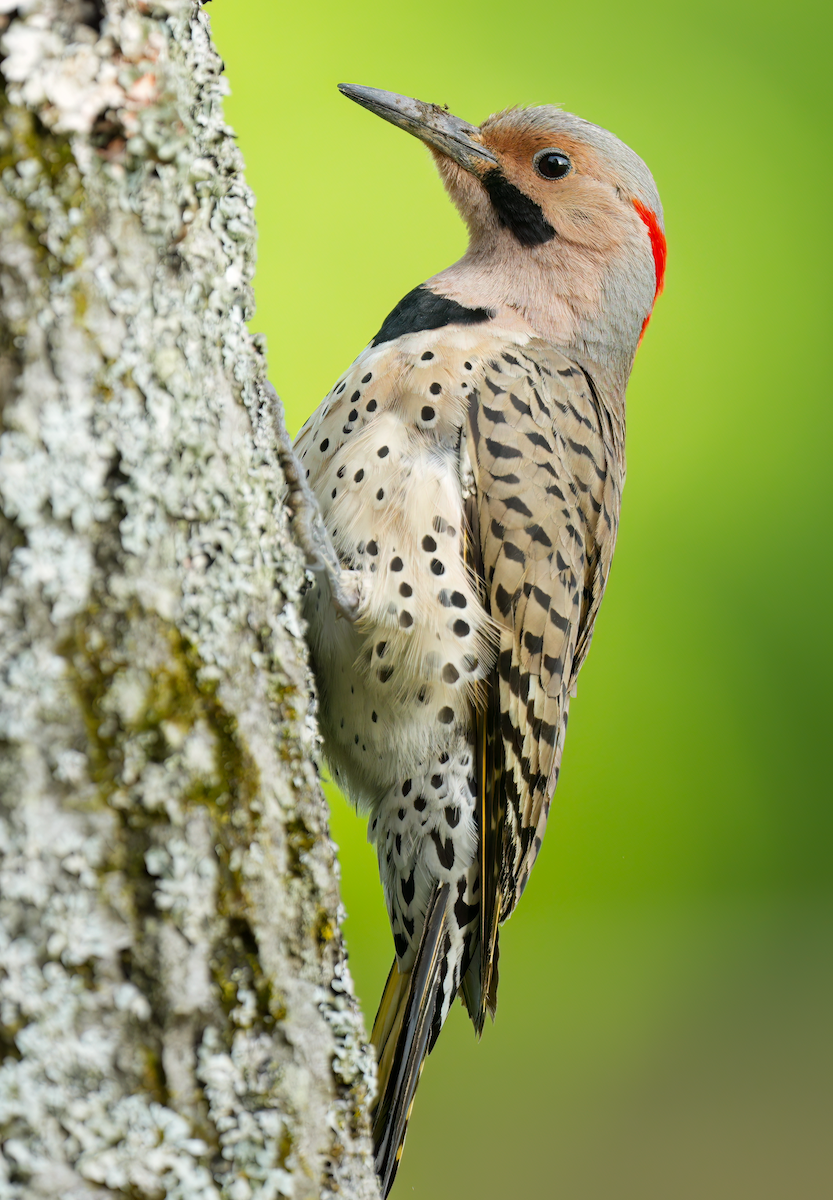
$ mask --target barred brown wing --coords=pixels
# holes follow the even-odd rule
[[[491,979],[497,922],[509,916],[524,888],[541,843],[558,774],[571,689],[588,648],[613,553],[624,470],[623,451],[624,431],[614,425],[589,376],[547,344],[534,341],[498,355],[487,364],[482,386],[470,402],[468,428],[469,454],[473,468],[481,569],[490,612],[499,629],[498,659],[489,685],[496,700],[481,711],[480,788],[482,813],[483,951],[481,974],[484,996],[494,990]]]

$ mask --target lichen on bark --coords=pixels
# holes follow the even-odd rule
[[[222,112],[223,78],[204,14],[193,0],[0,0],[0,943],[0,1200],[10,1197],[248,1198],[377,1195],[366,1116],[375,1076],[341,943],[337,867],[315,766],[317,738],[299,609],[304,570],[284,519],[281,475],[261,388],[264,348],[248,334],[254,254],[253,200]]]

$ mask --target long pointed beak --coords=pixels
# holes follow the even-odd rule
[[[390,92],[356,85],[339,84],[340,92],[377,115],[412,134],[428,145],[450,158],[466,170],[478,177],[499,164],[497,158],[479,142],[479,129],[452,115],[440,107]]]

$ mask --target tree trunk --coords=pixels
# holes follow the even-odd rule
[[[141,1198],[378,1197],[366,1117],[375,1077],[341,942],[337,866],[314,762],[317,738],[299,606],[304,567],[288,535],[274,435],[262,392],[263,352],[247,331],[254,257],[253,203],[221,107],[223,80],[205,16],[192,0],[0,0],[0,639],[0,1197]]]

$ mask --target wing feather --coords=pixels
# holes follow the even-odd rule
[[[623,429],[606,409],[591,378],[546,343],[535,341],[487,364],[484,384],[470,403],[468,432],[475,479],[476,526],[479,531],[482,573],[491,614],[501,631],[496,666],[491,678],[491,702],[480,710],[483,828],[501,832],[483,839],[483,955],[481,978],[486,992],[496,945],[488,921],[496,913],[505,920],[518,901],[540,846],[559,769],[571,690],[590,643],[613,552],[624,472]]]

